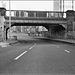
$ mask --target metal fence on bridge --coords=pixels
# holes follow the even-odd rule
[[[66,12],[62,12],[54,11],[27,11],[23,10],[25,11],[21,10],[11,10],[11,17],[15,17],[22,18],[20,17],[24,18],[28,17],[28,18],[32,17],[33,18],[66,18]],[[9,10],[6,10],[6,16],[9,16]]]

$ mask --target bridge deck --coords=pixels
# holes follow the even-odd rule
[[[53,24],[51,23],[56,24],[54,23],[59,24],[66,24],[67,22],[66,18],[40,18],[42,17],[38,18],[28,17],[21,18],[23,17],[11,17],[11,22],[14,23],[49,23]],[[9,17],[6,17],[6,22],[9,22]]]

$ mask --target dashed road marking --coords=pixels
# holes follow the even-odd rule
[[[26,53],[28,52],[26,51],[24,51],[24,52],[15,58],[14,60],[17,60]]]
[[[25,51],[22,53],[13,60],[17,60],[26,53],[28,52],[26,51]],[[35,47],[36,44],[34,45],[31,47],[30,46],[29,50],[33,48],[34,47]]]
[[[66,50],[64,50],[68,53],[70,53],[70,51]]]
[[[36,46],[36,44],[31,47],[28,49],[30,50],[34,47]]]

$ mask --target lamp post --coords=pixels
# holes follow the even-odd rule
[[[72,0],[72,11],[74,8],[74,0]]]
[[[11,35],[10,37],[11,29],[11,4],[10,0],[9,1],[9,38],[11,41]]]
[[[74,0],[72,0],[72,10],[74,10]],[[73,36],[74,34],[74,25],[75,23],[73,21]],[[73,41],[74,41],[74,40],[73,39]]]
[[[64,11],[64,0],[63,1],[63,13]]]
[[[60,13],[62,9],[62,0],[60,0]]]
[[[3,4],[3,0],[1,0],[1,4]]]

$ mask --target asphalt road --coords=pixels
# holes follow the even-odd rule
[[[20,35],[22,36],[19,35],[18,37],[19,41],[18,43],[10,45],[9,47],[0,47],[0,75],[5,75],[3,74],[8,75],[75,75],[75,45],[59,42],[51,40],[50,40],[43,38],[38,38],[40,39],[30,37],[26,35],[27,36],[22,35],[24,36]]]

